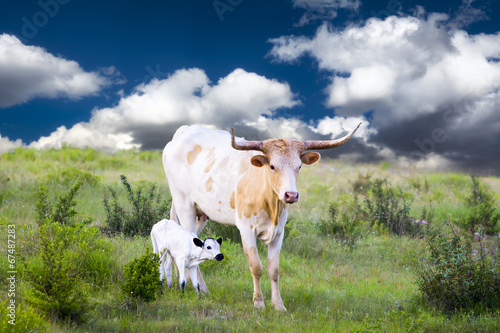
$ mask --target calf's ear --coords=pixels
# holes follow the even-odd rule
[[[222,238],[221,237],[217,239],[217,241],[219,244],[220,246],[222,242]]]
[[[198,238],[193,238],[193,241],[195,245],[199,247],[203,247],[203,241],[202,241]]]

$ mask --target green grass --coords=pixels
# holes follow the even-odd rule
[[[166,332],[174,331],[311,332],[494,332],[500,331],[500,313],[486,312],[481,314],[461,313],[449,316],[442,314],[423,302],[415,283],[415,276],[408,264],[408,256],[421,256],[425,251],[424,240],[392,236],[375,230],[367,232],[354,246],[346,246],[318,232],[315,224],[328,216],[328,207],[334,201],[344,208],[355,194],[353,186],[359,175],[371,174],[371,179],[385,178],[394,186],[398,186],[413,202],[411,214],[419,219],[423,207],[434,207],[433,228],[439,229],[445,220],[451,220],[465,213],[463,198],[470,183],[469,175],[453,173],[423,173],[413,169],[391,169],[390,165],[345,165],[338,161],[323,160],[315,166],[302,168],[299,182],[300,202],[292,206],[289,223],[280,258],[280,282],[282,297],[288,312],[276,312],[272,306],[270,284],[267,275],[267,248],[260,243],[259,251],[264,267],[262,286],[266,308],[259,310],[252,305],[253,284],[247,261],[240,243],[224,240],[221,247],[226,257],[223,262],[204,262],[201,267],[210,292],[199,297],[189,283],[183,296],[175,275],[173,288],[166,288],[156,301],[139,305],[130,311],[119,294],[123,266],[143,254],[151,245],[149,237],[128,238],[121,236],[108,237],[114,249],[111,255],[116,265],[106,284],[92,287],[91,298],[97,305],[88,324],[78,327],[62,323],[49,322],[49,332]],[[16,224],[18,262],[25,243],[33,240],[29,230],[34,227],[36,195],[39,185],[47,185],[51,198],[70,189],[79,178],[84,180],[77,198],[77,210],[82,213],[80,219],[92,219],[92,225],[102,226],[105,215],[102,200],[107,185],[115,186],[125,203],[125,194],[120,185],[120,174],[124,174],[132,185],[156,183],[166,199],[169,195],[161,161],[161,152],[121,152],[111,155],[91,150],[79,150],[66,147],[60,150],[39,151],[24,149],[0,156],[0,220],[2,235],[0,249],[6,254],[7,225]],[[0,288],[6,291],[7,259],[4,254],[0,259]],[[489,177],[480,180],[499,193],[500,178]],[[23,303],[23,283],[19,282],[16,299]],[[6,293],[0,293],[0,303],[8,299]],[[20,280],[24,274],[18,263]]]

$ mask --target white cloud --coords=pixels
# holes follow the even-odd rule
[[[317,61],[319,68],[332,73],[332,82],[326,90],[327,94],[326,105],[335,109],[338,114],[357,116],[371,109],[376,109],[374,122],[384,122],[389,119],[408,118],[431,112],[450,104],[468,98],[477,98],[480,93],[493,89],[500,79],[500,63],[489,59],[500,57],[500,34],[489,35],[481,34],[472,36],[461,30],[446,30],[441,24],[448,16],[440,14],[430,14],[426,20],[414,17],[389,17],[385,20],[371,19],[361,26],[352,25],[343,30],[336,30],[324,23],[313,38],[286,36],[271,40],[274,46],[270,53],[275,59],[287,62],[292,62],[305,55],[309,55]]]
[[[182,124],[204,124],[212,127],[223,128],[234,125],[245,126],[260,126],[262,115],[272,116],[275,110],[281,108],[290,108],[299,104],[288,85],[238,68],[215,84],[211,84],[203,69],[192,68],[178,70],[164,80],[153,79],[148,83],[137,86],[134,92],[127,96],[123,96],[115,107],[94,110],[91,119],[87,122],[76,124],[72,128],[60,127],[48,137],[44,137],[30,145],[31,147],[42,148],[60,147],[63,143],[78,147],[89,147],[108,150],[137,148],[146,146],[158,148],[166,144],[168,138]]]
[[[356,138],[360,139],[365,143],[367,143],[370,136],[377,133],[376,129],[369,126],[370,124],[368,120],[364,117],[344,117],[336,116],[332,118],[330,117],[325,117],[319,121],[317,127],[311,129],[314,131],[324,135],[331,135],[333,139],[338,136],[339,133],[348,132],[352,131],[360,122],[361,125],[356,132]]]
[[[333,129],[341,117],[354,119],[370,112],[371,131],[366,146],[377,150],[377,157],[401,162],[407,160],[419,166],[451,165],[452,162],[465,168],[497,168],[500,164],[498,152],[498,134],[500,130],[500,116],[498,112],[500,104],[500,33],[471,35],[457,27],[458,14],[451,18],[444,14],[427,14],[421,9],[415,17],[402,17],[390,16],[383,20],[372,18],[359,25],[353,24],[340,30],[326,23],[322,24],[313,37],[297,36],[283,36],[270,40],[274,45],[269,54],[277,61],[293,63],[306,56],[316,60],[319,70],[330,74],[331,80],[325,90],[325,105],[333,109],[337,117],[323,119]],[[317,130],[324,128],[321,121]],[[416,156],[420,159],[407,159]],[[427,144],[423,149],[422,142]]]
[[[0,154],[3,153],[12,151],[19,147],[23,146],[22,140],[20,139],[18,139],[14,141],[10,141],[8,137],[2,137],[0,133]]]
[[[112,83],[123,83],[120,73],[113,67],[102,68],[99,72],[85,72],[77,62],[65,59],[59,56],[55,56],[41,47],[24,45],[17,37],[6,34],[0,34],[0,108],[24,103],[36,97],[51,98],[66,97],[72,99],[77,99],[85,96],[97,94],[103,87]]]

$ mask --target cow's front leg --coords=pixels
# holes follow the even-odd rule
[[[286,311],[285,307],[282,300],[279,288],[279,260],[280,252],[284,235],[283,231],[279,236],[274,239],[268,246],[268,275],[270,279],[272,295],[272,302],[276,310]]]
[[[261,261],[258,254],[255,235],[251,232],[245,232],[245,230],[240,229],[244,251],[248,261],[250,270],[252,274],[254,287],[254,291],[253,298],[254,306],[258,308],[265,308],[264,300],[261,289],[260,280],[262,275],[263,269]]]

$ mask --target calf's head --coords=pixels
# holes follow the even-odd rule
[[[222,237],[216,240],[212,238],[208,238],[203,241],[198,238],[193,238],[194,244],[202,249],[199,259],[208,260],[213,260],[220,261],[224,259],[224,255],[220,251],[220,246],[222,242]]]
[[[281,201],[288,203],[293,203],[299,201],[299,194],[297,188],[298,175],[302,164],[310,165],[316,163],[320,158],[320,154],[316,152],[307,152],[307,150],[313,150],[328,149],[338,147],[346,143],[361,125],[361,122],[351,133],[342,138],[334,140],[308,140],[304,141],[280,139],[260,141],[244,141],[236,143],[234,129],[231,130],[231,144],[234,149],[241,150],[253,150],[260,151],[263,153],[253,156],[250,161],[253,166],[267,169],[264,169],[271,187]]]

